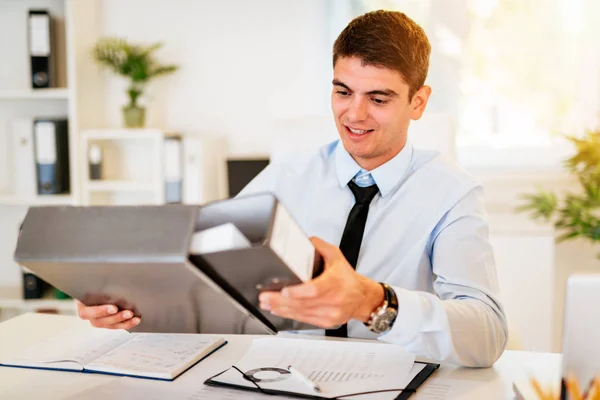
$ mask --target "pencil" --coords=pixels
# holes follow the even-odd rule
[[[566,378],[566,384],[568,393],[571,398],[570,400],[584,400],[579,384],[577,380],[573,375],[568,375],[570,376]]]
[[[530,379],[531,384],[540,400],[551,400],[546,397],[546,395],[540,385],[538,381],[533,377]]]
[[[593,380],[591,388],[587,396],[587,400],[600,400],[600,378],[597,378]]]

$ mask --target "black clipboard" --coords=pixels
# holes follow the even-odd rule
[[[394,400],[405,400],[410,398],[418,389],[440,366],[440,364],[415,361],[415,364],[425,364],[424,368],[418,373],[404,389],[397,389],[381,391],[373,391],[361,393],[352,393],[342,396],[336,398],[324,397],[317,395],[305,395],[307,394],[261,388],[255,383],[256,387],[250,387],[216,381],[215,378],[229,370],[225,370],[207,379],[203,384],[216,387],[224,387],[238,390],[260,392],[271,395],[283,395],[300,398],[328,400],[335,399],[345,399],[346,397],[371,394],[382,392],[394,392],[399,391],[401,392]],[[236,367],[231,367],[236,369]]]

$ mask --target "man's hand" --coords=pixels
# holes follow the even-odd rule
[[[130,329],[139,324],[141,318],[133,317],[133,312],[129,310],[126,310],[119,312],[117,306],[113,305],[91,306],[85,306],[82,302],[77,301],[78,314],[81,319],[89,320],[92,326],[101,328],[116,329]]]
[[[384,302],[384,291],[379,283],[359,274],[351,267],[338,247],[330,244],[318,238],[312,237],[311,241],[324,260],[325,264],[325,270],[320,276],[308,282],[298,285],[286,287],[279,292],[265,292],[260,294],[259,299],[261,309],[270,311],[274,315],[292,319],[325,328],[330,328],[346,323],[351,319],[355,319],[365,322],[369,319],[371,312]]]

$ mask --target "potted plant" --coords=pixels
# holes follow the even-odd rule
[[[565,193],[559,198],[555,192],[540,190],[533,194],[527,194],[523,197],[527,202],[517,210],[529,212],[534,219],[553,222],[555,228],[562,233],[557,240],[561,241],[578,237],[583,237],[593,242],[600,242],[600,131],[587,132],[583,138],[568,137],[568,139],[574,144],[576,151],[575,155],[565,161],[566,168],[577,177],[582,190],[577,193]]]
[[[147,46],[137,45],[129,43],[123,38],[100,38],[93,50],[93,55],[97,62],[107,67],[117,74],[128,78],[130,82],[127,91],[130,103],[122,108],[123,113],[124,125],[129,128],[136,128],[143,127],[145,122],[145,108],[138,104],[138,100],[143,93],[146,85],[151,79],[174,72],[178,67],[174,65],[160,65],[152,58],[152,53],[162,47],[162,43],[157,43]]]

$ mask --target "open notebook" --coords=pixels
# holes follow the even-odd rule
[[[79,329],[63,332],[50,337],[7,360],[1,360],[1,366],[99,373],[163,380],[172,380],[226,343],[222,337],[196,334],[176,334],[130,333],[124,330],[90,329]]]

